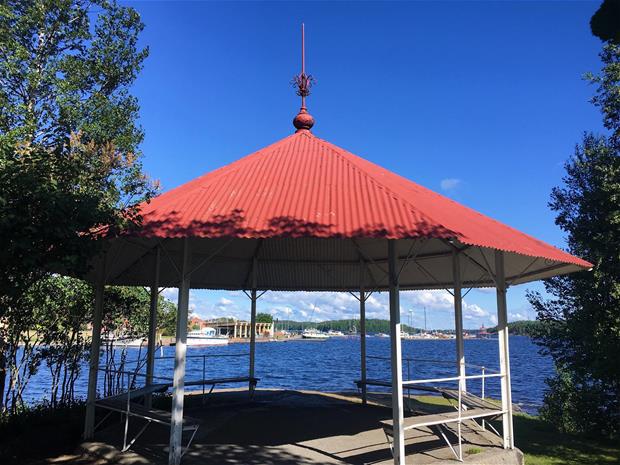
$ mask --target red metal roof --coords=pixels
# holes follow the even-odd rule
[[[315,136],[309,130],[302,130],[265,148],[163,194],[142,205],[143,226],[133,234],[143,237],[176,238],[189,236],[211,238],[231,237],[244,238],[311,237],[322,238],[355,237],[399,239],[421,237],[456,239],[464,244],[485,247],[589,267],[589,263],[470,209]]]

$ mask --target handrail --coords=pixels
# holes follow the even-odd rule
[[[410,385],[426,383],[438,383],[459,381],[462,379],[469,380],[474,379],[497,378],[505,376],[500,373],[496,374],[472,375],[467,375],[462,377],[458,376],[454,377],[424,379],[422,380],[409,380],[401,382],[404,385]]]
[[[403,357],[402,360],[405,361],[421,362],[426,363],[434,363],[450,365],[456,364],[458,360],[443,360],[429,359],[417,358]],[[497,370],[483,366],[469,363],[465,363],[466,367],[482,369],[496,373],[501,373]],[[392,358],[388,357],[367,355],[366,359],[371,359],[386,360],[388,361]]]
[[[205,358],[234,357],[238,357],[249,356],[249,353],[238,353],[234,354],[208,354],[194,355],[190,355],[186,356],[187,359],[192,358]],[[166,356],[164,357],[154,357],[155,360],[175,359],[175,356]]]
[[[402,357],[403,362],[404,361],[427,362],[444,364],[448,364],[452,365],[452,364],[456,363],[456,360],[444,360],[424,359],[418,358]],[[369,359],[373,359],[390,361],[391,359],[390,357],[374,356],[369,355],[365,358]]]
[[[109,369],[108,367],[103,366],[99,366],[97,371],[104,371],[108,373],[125,374],[133,376],[147,377],[148,376],[144,373],[136,372],[132,371],[122,370]],[[172,378],[165,377],[159,376],[150,376],[154,379],[159,379],[168,381],[172,381],[174,379]]]

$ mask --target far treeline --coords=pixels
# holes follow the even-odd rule
[[[275,321],[276,330],[280,330],[301,331],[307,328],[315,328],[321,331],[330,331],[328,330],[340,331],[344,333],[351,332],[360,332],[360,319],[346,319],[344,320],[333,320],[318,322],[304,322],[289,320],[279,320]],[[381,319],[366,319],[366,331],[368,334],[377,333],[390,333],[389,321]],[[401,326],[403,331],[410,333],[417,333],[423,331],[404,324]]]
[[[531,337],[536,337],[540,334],[543,329],[544,325],[543,323],[537,320],[525,320],[521,321],[517,321],[508,323],[509,335],[519,335]],[[488,333],[497,333],[497,327],[487,328]]]
[[[289,320],[279,320],[275,321],[275,325],[276,331],[280,330],[301,331],[307,328],[315,328],[321,331],[341,331],[345,333],[354,331],[359,333],[360,329],[360,319],[347,319],[345,320],[330,320],[319,322],[304,322]],[[516,321],[508,324],[510,335],[519,335],[531,337],[535,337],[541,333],[544,324],[537,320],[533,321]],[[390,329],[389,320],[379,319],[366,319],[366,330],[367,334],[385,333],[389,335]],[[405,333],[416,334],[425,330],[404,324],[400,326]],[[438,331],[449,333],[454,333],[454,329],[438,329]],[[463,332],[471,334],[477,334],[481,330],[466,330]],[[493,327],[486,329],[490,333],[497,333],[497,327]]]

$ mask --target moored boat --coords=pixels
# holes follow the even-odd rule
[[[306,339],[323,340],[328,339],[330,336],[326,333],[321,332],[316,329],[312,328],[306,328],[302,333],[302,338]]]
[[[220,345],[225,345],[229,343],[229,338],[225,335],[218,335],[215,328],[210,327],[206,327],[201,329],[188,332],[187,337],[187,346],[197,346]]]

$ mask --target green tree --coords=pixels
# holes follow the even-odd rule
[[[599,8],[591,19],[590,24],[593,35],[598,37],[605,42],[613,42],[620,43],[620,1],[616,0],[604,0]]]
[[[89,342],[85,335],[92,318],[92,308],[94,297],[92,288],[80,280],[56,275],[40,280],[28,290],[20,301],[19,310],[11,307],[7,325],[1,330],[5,337],[7,361],[10,374],[6,388],[0,385],[0,405],[4,405],[14,413],[22,406],[22,395],[32,376],[42,369],[48,370],[50,377],[49,398],[45,400],[52,407],[69,404],[75,400],[74,384],[81,372],[84,361],[88,355],[87,349]],[[150,310],[150,296],[146,289],[138,287],[106,287],[104,318],[105,331],[112,335],[125,335],[137,338],[147,336]],[[160,296],[158,306],[158,327],[160,331],[176,319],[176,305]],[[105,359],[109,360],[113,353],[106,353]],[[106,347],[106,352],[113,352],[112,348]]]
[[[139,219],[133,205],[153,194],[153,185],[143,174],[138,147],[144,135],[137,124],[138,104],[129,91],[149,51],[138,47],[138,36],[143,26],[135,10],[104,0],[5,0],[0,5],[0,261],[0,315],[36,281],[50,271],[83,272],[91,256],[98,251],[101,225],[109,225],[108,233]]]
[[[102,233],[111,234],[140,220],[135,205],[153,195],[155,185],[143,174],[139,149],[143,134],[137,122],[139,106],[129,91],[149,51],[138,46],[138,37],[143,25],[136,11],[107,0],[3,0],[0,4],[0,388],[4,382],[5,354],[11,351],[9,337],[1,328],[31,324],[33,307],[26,300],[26,294],[42,280],[59,271],[69,275],[83,273],[101,245],[98,239]]]
[[[585,258],[594,264],[592,271],[557,277],[545,281],[545,289],[552,298],[545,298],[539,293],[529,293],[528,297],[543,325],[538,329],[537,340],[545,352],[553,357],[558,374],[548,381],[549,387],[541,414],[561,429],[573,432],[590,432],[615,437],[620,429],[620,365],[617,360],[617,353],[620,346],[620,149],[620,97],[620,46],[608,42],[601,55],[604,67],[600,76],[590,76],[591,81],[599,85],[593,101],[601,110],[609,136],[586,133],[571,159],[565,164],[566,173],[561,186],[552,190],[550,206],[556,214],[556,222],[567,235],[568,251]]]
[[[257,313],[256,318],[256,322],[261,323],[273,323],[273,317],[271,314],[265,313]]]

